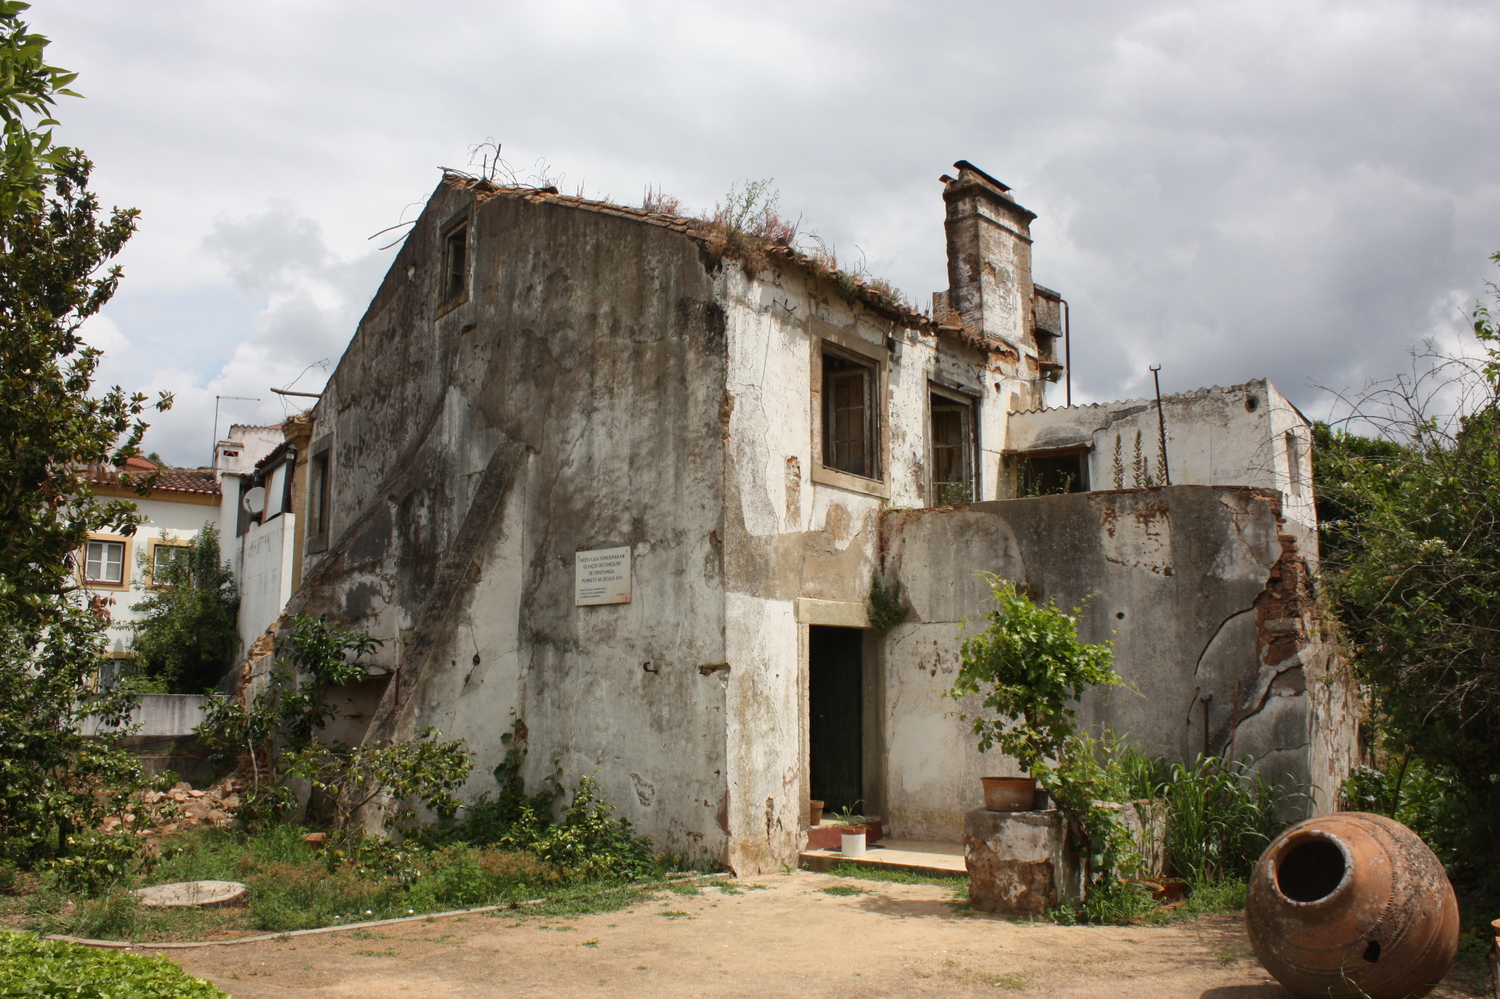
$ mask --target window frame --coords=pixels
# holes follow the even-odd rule
[[[157,552],[159,548],[185,549],[190,545],[188,540],[169,537],[158,537],[147,539],[147,555],[146,584],[149,589],[162,589],[170,584],[158,584],[155,579],[157,568]]]
[[[80,554],[78,565],[78,575],[81,585],[86,589],[126,590],[130,587],[131,539],[123,535],[90,532]],[[89,577],[89,545],[96,544],[115,544],[121,546],[121,578],[118,582],[102,579],[97,579]]]
[[[979,501],[981,494],[980,442],[979,437],[980,423],[979,416],[981,398],[929,381],[926,421],[927,441],[927,493],[930,505],[937,506]],[[940,399],[966,412],[967,428],[963,431],[960,446],[964,448],[963,459],[967,481],[960,484],[967,487],[969,498],[960,500],[939,496],[939,483],[936,477],[938,467],[935,417],[938,411]]]
[[[450,220],[440,231],[438,246],[438,257],[441,267],[438,277],[438,310],[441,315],[469,301],[473,267],[472,227],[470,213],[466,210]],[[462,259],[456,270],[454,264],[455,256],[454,247],[461,247]]]
[[[305,502],[306,535],[306,549],[310,554],[325,551],[328,546],[331,511],[331,481],[332,463],[331,452],[332,434],[313,442],[309,450],[307,475],[308,485]]]
[[[889,499],[888,422],[888,388],[889,354],[879,345],[842,332],[828,324],[818,323],[824,328],[812,340],[810,398],[811,448],[810,479],[815,483]],[[830,412],[824,361],[828,356],[865,367],[869,370],[868,390],[869,408],[866,419],[869,437],[868,453],[874,474],[869,476],[842,470],[827,462],[826,431]]]

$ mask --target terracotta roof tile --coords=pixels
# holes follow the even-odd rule
[[[151,492],[175,492],[217,496],[222,493],[215,472],[209,468],[164,468],[159,468],[159,474]],[[85,470],[85,478],[92,483],[120,488],[131,488],[131,484],[121,480],[120,470],[108,465],[89,465]],[[158,469],[155,464],[143,459],[127,459],[123,472],[142,474]]]

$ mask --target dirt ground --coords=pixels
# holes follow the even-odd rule
[[[1214,916],[1164,927],[1067,927],[955,912],[950,891],[938,886],[869,882],[798,872],[737,883],[738,895],[709,886],[696,895],[666,893],[622,911],[566,918],[525,917],[506,911],[251,944],[165,951],[193,974],[208,978],[236,999],[438,997],[469,999],[643,995],[656,999],[728,997],[1014,996],[1228,999],[1286,999],[1251,954],[1240,915]],[[1484,994],[1451,979],[1433,995],[1448,999]],[[861,894],[829,895],[825,888],[860,888]]]

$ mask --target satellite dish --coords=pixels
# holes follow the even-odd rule
[[[245,510],[252,514],[260,514],[265,510],[266,502],[266,489],[262,486],[256,486],[247,491],[243,496],[242,501]]]

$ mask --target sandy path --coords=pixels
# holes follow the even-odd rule
[[[193,974],[209,978],[236,999],[438,997],[470,999],[642,995],[655,999],[729,997],[1017,996],[1227,999],[1287,999],[1251,956],[1239,916],[1221,916],[1165,927],[1065,927],[954,913],[947,890],[934,886],[863,882],[799,872],[755,880],[768,888],[730,895],[710,886],[694,897],[666,893],[624,911],[570,918],[518,918],[511,912],[405,924],[367,933],[341,933],[238,946],[167,952]],[[832,897],[821,889],[853,883],[867,893]],[[1435,995],[1447,997],[1479,995],[1471,990],[1446,986]]]

